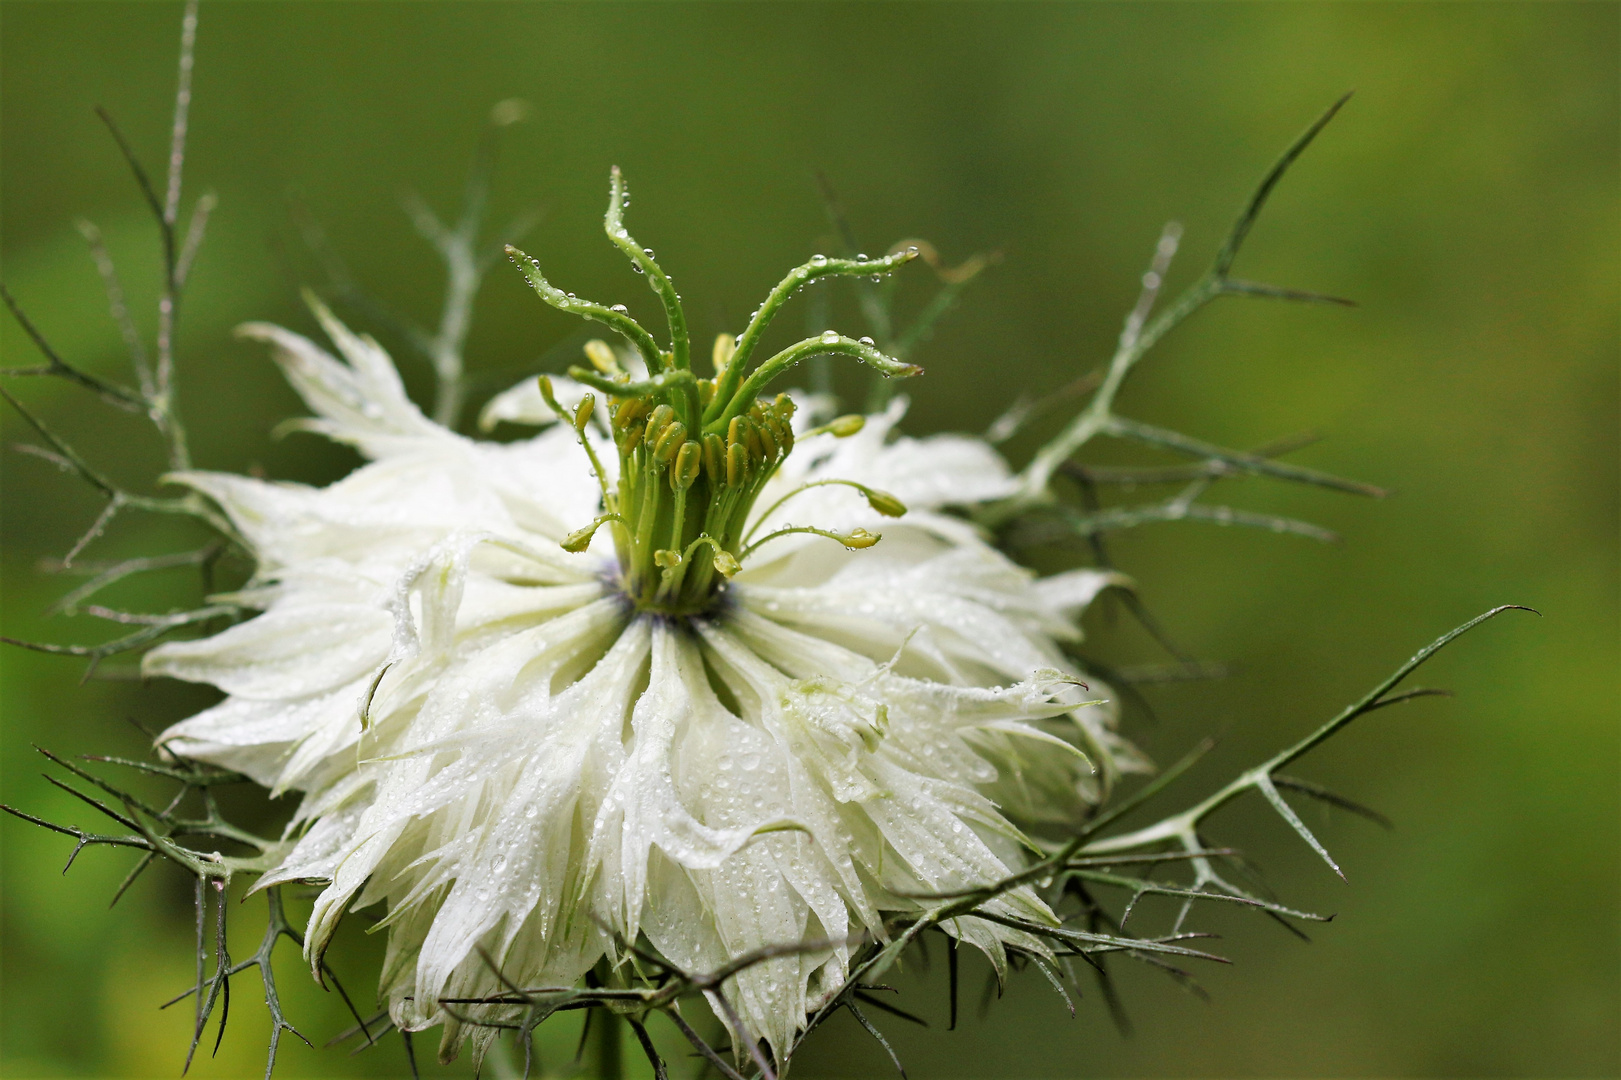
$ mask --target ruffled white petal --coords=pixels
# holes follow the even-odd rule
[[[270,324],[252,322],[239,329],[240,335],[271,344],[272,354],[291,384],[319,416],[298,425],[357,447],[369,457],[376,458],[415,448],[418,443],[456,437],[426,418],[409,399],[390,358],[372,338],[355,335],[319,306],[315,310],[327,333],[348,363],[340,362],[304,336]]]

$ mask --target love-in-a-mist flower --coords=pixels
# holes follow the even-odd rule
[[[739,336],[716,341],[712,379],[693,373],[682,307],[666,274],[624,231],[618,173],[606,227],[663,301],[672,333],[666,350],[622,308],[595,305],[554,289],[521,251],[512,256],[546,302],[606,324],[630,344],[620,353],[594,341],[572,379],[529,381],[491,402],[487,418],[557,424],[525,442],[475,442],[427,420],[409,400],[387,354],[315,306],[341,361],[302,336],[270,325],[252,325],[316,415],[303,425],[358,448],[371,462],[324,490],[206,472],[179,477],[220,504],[257,558],[257,575],[236,599],[262,613],[211,638],[165,645],[147,656],[146,672],[217,685],[228,697],[164,735],[169,751],[236,769],[303,800],[263,882],[324,882],[308,925],[307,954],[317,960],[346,910],[380,904],[389,942],[381,983],[394,1022],[409,1030],[443,1023],[448,1054],[466,1033],[440,1000],[493,994],[509,981],[535,987],[627,978],[625,943],[640,943],[686,971],[708,971],[763,945],[822,944],[747,967],[721,988],[750,1039],[763,1038],[780,1058],[811,1009],[840,986],[859,935],[884,936],[887,917],[920,909],[920,895],[986,885],[1023,866],[1041,825],[1082,821],[1117,771],[1138,763],[1059,646],[1078,637],[1074,618],[1108,578],[1088,570],[1038,580],[997,552],[955,508],[1008,494],[1007,466],[978,439],[897,437],[903,404],[877,416],[828,419],[766,387],[802,358],[848,355],[895,376],[915,371],[862,342],[828,331],[756,363],[753,355],[774,313],[797,289],[822,276],[887,274],[916,252],[875,259],[811,259],[781,283]],[[1007,946],[1042,952],[1039,940],[987,919],[960,917],[942,927],[1002,964]],[[991,900],[986,913],[1049,924],[1054,915],[1028,886]]]

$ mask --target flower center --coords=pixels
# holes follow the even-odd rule
[[[691,434],[672,404],[656,396],[608,394],[608,427],[619,458],[618,482],[610,485],[589,433],[596,399],[588,394],[570,415],[558,403],[549,379],[541,376],[541,392],[555,411],[571,420],[599,478],[605,512],[561,541],[566,551],[585,551],[599,527],[610,527],[621,572],[621,588],[637,609],[675,616],[696,615],[708,609],[747,554],[770,539],[792,533],[811,532],[834,539],[854,550],[873,546],[881,537],[858,527],[842,534],[809,526],[787,526],[754,540],[748,524],[756,499],[793,447],[793,401],[781,393],[769,404],[753,401],[747,410],[725,421],[724,430]],[[779,499],[777,505],[808,487],[835,482],[858,489],[881,514],[900,517],[906,508],[892,496],[850,481],[823,480],[804,485]],[[605,376],[629,380],[604,342],[592,341],[586,352]],[[862,417],[846,415],[816,431],[845,437],[862,429]],[[694,380],[699,407],[711,405],[719,380]],[[736,346],[728,334],[720,336],[715,349],[717,368],[722,369]]]
[[[681,419],[677,405],[708,406],[713,402],[717,380],[674,380],[676,393],[650,388],[648,393],[608,394],[608,426],[619,457],[618,484],[610,486],[586,432],[595,400],[585,397],[572,418],[602,483],[605,513],[563,541],[566,550],[583,551],[599,526],[611,526],[625,593],[639,609],[678,615],[696,614],[707,608],[726,580],[739,569],[745,523],[758,494],[793,446],[793,402],[781,394],[768,406],[752,401],[746,413],[730,416],[721,431],[706,431]],[[593,342],[587,353],[603,375],[628,385],[628,378],[605,343]],[[730,339],[723,336],[716,344],[717,365],[722,367],[734,349]],[[541,391],[559,412],[547,379]]]
[[[588,394],[571,414],[564,413],[546,376],[540,376],[541,393],[560,417],[571,420],[599,478],[604,513],[563,540],[564,549],[583,552],[601,526],[611,526],[625,593],[640,610],[683,616],[705,611],[754,547],[788,533],[817,533],[854,548],[870,547],[879,537],[860,528],[841,534],[810,526],[785,527],[752,542],[745,527],[757,497],[794,445],[792,402],[783,394],[766,404],[761,398],[768,383],[802,360],[819,355],[849,355],[890,376],[913,375],[922,369],[882,353],[870,339],[851,339],[831,330],[797,343],[751,367],[754,351],[776,311],[806,283],[833,276],[883,276],[918,255],[916,246],[879,258],[832,259],[819,255],[788,273],[755,312],[741,336],[720,335],[713,350],[715,377],[701,380],[692,373],[685,315],[670,278],[630,236],[622,221],[628,195],[618,168],[613,169],[605,230],[662,302],[671,340],[666,350],[620,305],[605,307],[552,287],[532,258],[509,244],[507,253],[542,299],[552,306],[602,324],[624,337],[646,365],[648,378],[635,380],[605,343],[593,340],[585,350],[594,368],[570,367],[569,376],[606,394],[606,424],[620,458],[617,483],[610,483],[588,432],[596,400]],[[893,497],[847,481],[819,481],[856,487],[879,513],[894,517],[906,511]],[[819,429],[845,436],[861,429],[861,417],[849,415]]]

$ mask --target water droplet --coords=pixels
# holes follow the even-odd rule
[[[537,805],[531,804],[525,808],[524,816],[529,819],[534,819],[538,814],[539,809]]]
[[[820,254],[816,254],[811,258],[810,263],[816,266],[824,266],[828,261],[827,256]]]
[[[633,263],[632,268],[636,273],[640,274],[644,272],[642,268],[639,264]]]
[[[649,259],[654,259],[654,253],[653,249],[649,248],[643,248],[643,254]]]
[[[869,261],[869,256],[865,253],[861,253],[856,256],[857,261]]]
[[[760,756],[756,753],[751,752],[744,755],[741,762],[742,767],[745,771],[752,772],[758,770],[760,763]]]
[[[621,304],[616,304],[611,307],[611,311],[621,314],[628,314],[628,306]]]
[[[570,292],[566,294],[568,300],[572,301],[576,301],[578,299],[575,293]]]
[[[875,340],[869,336],[864,336],[859,339],[860,343],[869,346],[875,346]]]
[[[492,872],[497,874],[501,873],[506,869],[507,863],[507,857],[504,855],[498,855],[492,860],[491,867]]]
[[[820,341],[825,344],[834,344],[839,342],[840,336],[835,330],[826,330],[820,336]]]

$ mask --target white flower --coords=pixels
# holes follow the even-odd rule
[[[886,914],[918,910],[917,894],[983,885],[1021,867],[1033,842],[1021,827],[1081,820],[1113,773],[1139,761],[1113,731],[1114,709],[1086,698],[1058,643],[1078,637],[1074,617],[1110,578],[1087,570],[1036,581],[945,508],[1004,495],[1010,474],[987,444],[965,437],[895,438],[900,404],[845,438],[790,427],[792,402],[749,403],[721,437],[681,439],[677,422],[635,397],[511,445],[472,441],[428,421],[408,399],[385,351],[318,311],[343,362],[294,332],[253,325],[317,416],[304,426],[357,447],[371,462],[324,490],[200,471],[178,477],[222,506],[259,560],[240,602],[263,613],[208,639],[167,644],[147,656],[146,672],[216,685],[227,698],[163,735],[172,752],[239,770],[275,791],[303,793],[268,883],[313,879],[326,884],[308,924],[307,956],[318,959],[345,910],[383,903],[389,938],[381,985],[396,1023],[410,1030],[444,1023],[447,1054],[465,1034],[438,1002],[501,989],[480,950],[523,986],[570,985],[638,939],[684,969],[703,972],[760,946],[825,938],[827,947],[750,966],[725,987],[748,1032],[783,1053],[815,1004],[842,985],[855,934],[883,935]],[[1040,952],[1036,939],[983,919],[959,918],[945,927],[1002,964],[1005,944]],[[1029,888],[996,899],[987,910],[1051,924],[1054,916]],[[532,381],[491,404],[496,418],[541,421]],[[577,407],[586,389],[561,382],[547,392]],[[673,524],[694,542],[637,535]],[[614,354],[593,342],[600,368],[613,369]],[[618,517],[590,535],[606,504]],[[604,459],[600,484],[583,447]]]

